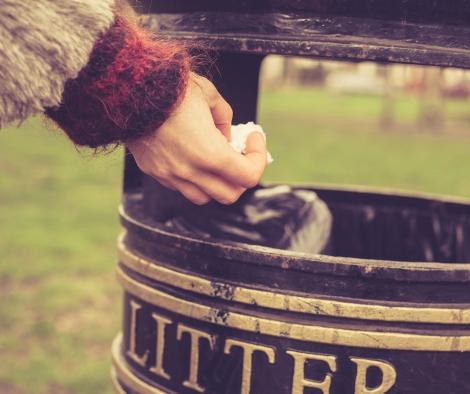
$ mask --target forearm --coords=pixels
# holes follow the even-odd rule
[[[43,40],[50,41],[64,56],[59,59],[49,56],[54,52],[51,48],[45,57],[42,51],[37,54],[35,61],[46,65],[50,72],[41,75],[42,87],[30,92],[22,86],[10,95],[13,111],[12,116],[0,119],[2,123],[18,118],[23,118],[35,112],[44,111],[63,129],[76,144],[94,147],[130,141],[154,130],[162,124],[176,105],[185,88],[189,69],[189,59],[184,50],[173,43],[159,41],[142,31],[133,24],[132,19],[123,9],[122,5],[106,0],[83,0],[77,1],[39,0],[58,8],[67,8],[62,25],[78,24],[87,30],[84,42],[79,29],[54,28],[43,32]],[[65,17],[78,4],[90,3],[97,7],[99,3],[102,8],[94,11],[106,16],[106,23],[100,23],[100,28],[91,29],[87,27],[90,23],[96,25],[101,18],[97,13]],[[25,107],[17,95],[24,95],[25,90],[28,94],[27,99],[35,104]],[[31,11],[46,24],[43,8],[42,12]],[[69,55],[75,60],[71,68]],[[65,43],[60,36],[66,36]],[[27,75],[21,71],[18,76]],[[75,55],[80,49],[80,56]],[[16,79],[13,84],[19,85]],[[59,75],[61,83],[57,83]],[[54,87],[54,95],[50,94]]]

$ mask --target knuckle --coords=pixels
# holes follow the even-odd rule
[[[175,190],[175,189],[170,182],[160,179],[159,181],[161,185],[162,185],[167,188],[171,190]]]
[[[224,156],[219,153],[215,152],[209,152],[204,156],[200,159],[205,163],[204,167],[211,171],[217,171],[222,168],[223,168],[226,163],[223,158],[223,157]]]
[[[136,160],[138,167],[142,172],[148,175],[153,176],[153,168],[146,163],[143,163]]]
[[[241,192],[231,192],[219,200],[220,203],[225,205],[229,205],[233,204],[238,201],[239,198],[241,194]]]
[[[244,178],[244,182],[243,182],[246,187],[251,188],[257,186],[260,180],[260,176],[254,171],[249,172]]]
[[[194,174],[194,173],[193,169],[189,166],[179,166],[175,168],[175,174],[179,177],[185,179],[190,179]]]
[[[171,179],[171,172],[166,169],[160,168],[156,167],[158,168],[153,168],[150,175],[155,178],[159,180],[167,181],[167,180]]]
[[[191,199],[192,202],[197,205],[201,206],[207,204],[210,200],[210,198],[206,196],[193,196]]]
[[[139,156],[134,156],[135,160],[136,163],[139,169],[144,173],[148,175],[153,176],[154,168],[153,164],[148,160],[145,160],[143,159]]]
[[[225,109],[227,117],[231,118],[232,120],[233,116],[233,110],[231,106],[221,97],[221,98],[225,104]]]

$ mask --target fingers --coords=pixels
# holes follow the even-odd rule
[[[254,169],[257,176],[261,177],[266,167],[267,163],[267,153],[266,142],[264,137],[261,133],[257,132],[252,132],[248,137],[246,144],[245,152],[245,156],[251,163]]]
[[[213,199],[222,204],[229,205],[236,202],[246,189],[236,185],[230,184],[221,178],[215,175],[207,173],[199,173],[194,179],[195,183],[179,178],[174,178],[170,181],[158,180],[161,184],[171,190],[181,192],[184,196],[195,204],[200,205],[204,205]]]
[[[211,82],[204,78],[194,75],[185,97],[179,108],[159,129],[158,132],[128,145],[140,169],[170,189],[176,189],[192,202],[201,205],[214,199],[226,205],[235,202],[246,189],[257,185],[266,167],[266,147],[263,135],[255,132],[248,137],[244,155],[235,152],[229,144],[233,114],[229,104],[225,101]]]
[[[209,195],[202,191],[199,187],[188,181],[178,178],[172,178],[171,182],[172,186],[180,192],[186,198],[192,202],[197,205],[203,205],[208,203],[211,199]]]
[[[242,187],[237,184],[232,184],[215,174],[206,172],[200,172],[194,176],[194,180],[200,189],[212,198],[222,204],[229,205],[235,203],[246,189],[247,188]]]
[[[250,188],[256,186],[259,182],[263,174],[267,164],[267,153],[265,141],[263,135],[257,132],[249,134],[244,155],[242,155],[229,148],[230,152],[228,152],[225,161],[225,165],[219,167],[217,172],[220,177],[225,179],[230,183],[246,188]]]
[[[197,186],[190,182],[184,180],[180,178],[175,177],[166,180],[153,176],[155,180],[156,180],[165,187],[173,191],[179,191],[187,199],[197,205],[203,205],[208,203],[211,199],[211,197]]]
[[[159,165],[149,158],[142,159],[143,152],[133,149],[133,154],[137,156],[137,161],[141,170],[153,177],[167,188],[181,192],[185,197],[195,204],[202,205],[213,199],[223,204],[231,204],[237,201],[240,196],[246,189],[257,185],[265,169],[267,152],[263,135],[256,132],[250,134],[246,144],[245,155],[235,152],[229,144],[214,127],[213,134],[209,150],[201,151],[191,159],[184,162],[180,162],[168,159]],[[169,152],[161,151],[159,157],[161,158],[166,156]]]
[[[213,199],[222,204],[229,205],[236,202],[246,189],[236,184],[232,184],[217,175],[213,173],[199,171],[194,173],[190,179],[185,179],[175,175],[164,179],[155,176],[156,180],[168,189],[181,192],[187,199],[198,205],[202,205],[207,203]]]
[[[176,191],[175,187],[174,187],[170,182],[159,179],[156,180],[163,185],[165,187],[171,190]]]

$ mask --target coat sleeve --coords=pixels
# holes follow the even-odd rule
[[[0,76],[2,83],[0,90],[0,127],[14,120],[21,121],[33,114],[44,112],[63,129],[75,144],[94,148],[129,141],[153,131],[165,121],[183,94],[189,73],[189,58],[183,48],[173,43],[161,41],[140,29],[131,21],[116,10],[115,0],[1,0],[0,5]]]
[[[95,42],[101,34],[108,30],[114,20],[114,0],[36,0],[32,1],[12,0],[1,0],[0,5],[0,76],[2,83],[0,90],[1,99],[0,112],[0,126],[15,120],[23,120],[30,115],[43,111],[45,108],[59,105],[66,81],[77,76],[80,70],[86,65]]]

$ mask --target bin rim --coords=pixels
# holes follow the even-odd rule
[[[230,241],[226,241],[222,244],[216,240],[209,240],[190,235],[173,233],[160,224],[147,224],[132,216],[121,203],[119,210],[122,222],[125,228],[152,242],[169,245],[170,247],[195,252],[199,254],[219,257],[228,260],[232,260],[286,270],[291,269],[318,274],[348,276],[354,275],[369,278],[402,281],[432,282],[436,281],[445,282],[470,282],[470,262],[457,262],[453,263],[441,262],[401,261],[359,258],[342,256],[334,256],[287,251],[281,249]],[[453,206],[457,209],[470,210],[470,199],[443,196],[427,193],[398,191],[384,188],[329,185],[325,184],[298,184],[294,187],[301,188],[309,188],[319,191],[325,191],[332,190],[341,192],[362,193],[390,197],[394,197],[421,201],[425,203],[440,203]],[[255,252],[257,258],[252,258]]]
[[[428,22],[422,23],[412,21],[377,19],[369,17],[351,16],[323,15],[307,12],[236,12],[198,11],[194,12],[140,14],[140,23],[149,30],[167,39],[180,40],[190,45],[216,51],[263,55],[274,54],[351,61],[368,61],[413,64],[445,67],[470,68],[470,47],[465,38],[469,35],[470,29],[466,24]]]

